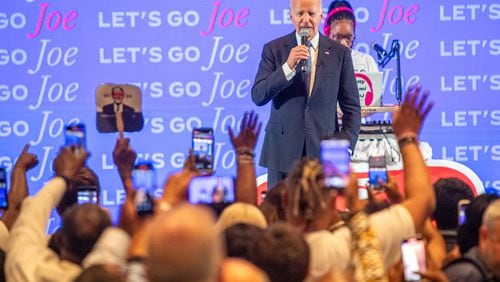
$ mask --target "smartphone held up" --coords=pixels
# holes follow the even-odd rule
[[[74,152],[75,154],[79,154],[81,148],[85,149],[86,147],[86,133],[85,124],[81,123],[74,123],[67,125],[65,128],[65,146],[73,146],[74,148]]]
[[[468,207],[470,204],[470,200],[466,199],[462,199],[461,201],[460,199],[457,205],[458,223],[460,225],[462,225],[466,220],[466,211]]]
[[[0,168],[0,209],[7,209],[8,207],[8,198],[7,183],[7,179],[6,172],[5,168],[1,167]]]
[[[218,205],[227,205],[233,203],[235,200],[235,189],[234,178],[231,176],[199,176],[192,179],[188,188],[188,199],[190,203],[195,204]]]
[[[331,139],[329,140],[323,140],[320,145],[321,147],[321,160],[325,176],[325,183],[327,187],[337,189],[343,189],[348,185],[350,177],[350,154],[349,150],[350,146],[350,142],[342,139]]]
[[[425,242],[421,236],[415,236],[403,241],[401,247],[403,264],[404,268],[404,277],[405,281],[421,281],[421,276],[414,272],[426,272],[426,261]]]
[[[144,216],[148,215],[153,214],[154,210],[154,202],[153,193],[156,186],[156,177],[154,168],[152,162],[140,162],[135,165],[134,169],[132,172],[132,178],[134,186],[136,189],[136,194],[134,199],[134,203],[136,212],[139,216]]]
[[[95,186],[90,185],[88,186],[81,186],[77,188],[77,194],[78,204],[84,204],[88,203],[93,204],[98,204],[98,198],[97,187]]]
[[[388,179],[387,173],[386,158],[385,156],[370,156],[369,159],[369,173],[368,171],[369,180],[368,182],[370,186],[370,188],[375,190],[380,189],[380,182],[382,182],[387,183]]]
[[[213,174],[213,162],[214,140],[213,128],[195,128],[192,132],[192,147],[195,158],[196,164],[197,169],[201,171],[204,174]]]
[[[86,134],[85,125],[82,123],[74,123],[66,126],[65,131],[65,145],[68,146],[82,147],[85,148],[86,146]]]

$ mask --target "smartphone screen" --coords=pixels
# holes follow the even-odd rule
[[[195,204],[206,204],[210,205],[225,204],[232,204],[235,200],[235,191],[234,180],[232,176],[201,176],[199,177],[195,177],[192,179],[188,188],[188,198],[190,203]]]
[[[156,187],[156,177],[154,168],[152,162],[139,162],[135,167],[132,173],[132,179],[134,186],[137,191],[134,200],[135,208],[138,215],[143,216],[153,214],[154,210],[154,200],[152,195],[154,190]]]
[[[349,140],[325,140],[321,142],[321,156],[322,164],[325,176],[325,185],[330,188],[342,189],[346,187],[349,181],[350,167],[350,154],[348,150],[350,146]]]
[[[213,129],[209,128],[195,128],[192,132],[192,147],[193,151],[196,161],[196,165],[199,170],[203,172],[209,173],[213,172],[213,160],[214,140]]]
[[[384,182],[387,182],[387,173],[386,160],[385,156],[370,156],[369,159],[369,184],[372,189],[377,189],[375,188],[380,187],[379,183],[379,179],[380,180]]]
[[[97,195],[97,187],[95,186],[79,186],[78,189],[77,194],[78,204],[86,204],[84,203],[98,204]]]
[[[1,167],[0,168],[0,209],[7,209],[8,207],[8,200],[7,183],[7,179],[6,172],[5,168]]]
[[[86,147],[86,136],[85,125],[82,123],[74,123],[76,124],[71,124],[65,127],[65,145],[67,146]]]
[[[403,241],[401,248],[402,248],[402,256],[404,268],[404,275],[405,281],[420,281],[421,277],[415,273],[417,271],[422,272],[426,272],[425,242],[422,238],[413,237]]]
[[[466,199],[463,199],[459,201],[457,206],[458,218],[458,224],[461,225],[465,222],[466,218],[466,210],[467,208],[470,204],[470,200]]]
[[[137,190],[144,189],[149,191],[153,191],[156,187],[156,180],[154,167],[151,162],[141,162],[134,166],[134,170],[132,172],[132,178],[134,186]]]

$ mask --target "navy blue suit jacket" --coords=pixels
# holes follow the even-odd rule
[[[116,123],[116,118],[113,103],[102,106],[102,112],[97,112],[97,118],[96,120],[98,131],[102,133],[117,132]],[[124,131],[129,132],[133,132],[142,130],[144,124],[144,120],[142,112],[135,112],[134,108],[124,104],[122,106],[122,117],[124,125]]]
[[[359,133],[361,118],[359,97],[350,50],[338,43],[320,34],[314,86],[309,98],[303,81],[299,72],[288,82],[281,66],[286,62],[291,49],[297,45],[295,31],[287,35],[274,40],[264,45],[261,60],[252,90],[252,101],[259,106],[272,102],[270,118],[265,129],[265,137],[260,162],[261,166],[287,173],[294,161],[301,158],[305,146],[307,155],[319,158],[320,154],[320,143],[321,139],[338,135],[349,140],[353,149]],[[337,100],[343,112],[342,122],[343,126],[340,130],[337,118]]]

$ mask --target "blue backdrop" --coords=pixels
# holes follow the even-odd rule
[[[132,83],[142,88],[145,125],[141,133],[127,134],[142,160],[152,160],[158,172],[160,186],[168,173],[180,168],[190,145],[191,129],[200,126],[213,127],[216,135],[215,168],[219,174],[235,174],[235,156],[228,141],[226,126],[236,128],[245,110],[256,110],[264,123],[268,118],[269,106],[257,107],[251,102],[250,92],[263,44],[271,39],[292,31],[288,10],[289,1],[239,0],[215,0],[155,1],[149,0],[71,1],[3,0],[0,12],[0,164],[10,170],[24,143],[31,143],[31,151],[38,154],[40,165],[29,173],[30,193],[35,193],[52,175],[51,162],[64,139],[63,126],[76,119],[87,124],[87,143],[92,155],[88,163],[99,174],[103,188],[102,203],[114,212],[124,197],[117,174],[112,165],[111,153],[117,136],[113,134],[98,134],[95,123],[95,88],[102,83]],[[500,2],[487,0],[428,1],[418,0],[352,0],[358,22],[355,49],[374,54],[368,47],[373,40],[388,49],[393,39],[401,40],[403,85],[420,82],[427,88],[436,104],[427,121],[421,137],[433,147],[433,158],[454,160],[464,164],[476,172],[486,187],[500,187],[498,164],[500,157],[500,70]],[[391,61],[384,71],[384,104],[395,104],[394,86],[395,61]],[[260,153],[262,137],[256,150]],[[258,167],[258,175],[266,172]],[[327,9],[329,1],[322,4]]]

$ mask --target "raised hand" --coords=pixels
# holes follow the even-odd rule
[[[70,146],[68,147],[62,147],[58,155],[54,160],[53,165],[56,176],[60,176],[68,180],[76,180],[78,173],[85,162],[89,155],[85,148],[78,148],[78,153],[75,153],[75,147]]]
[[[23,200],[28,196],[29,192],[27,179],[26,174],[27,170],[34,168],[38,164],[38,160],[36,155],[28,152],[29,148],[29,144],[26,144],[24,147],[15,164],[11,174],[11,184],[8,195],[9,206],[7,210],[2,214],[1,219],[9,230],[12,226],[16,220],[19,214]]]
[[[118,138],[113,151],[113,161],[117,168],[121,178],[123,180],[127,178],[131,178],[131,174],[134,167],[137,156],[136,152],[130,147],[130,139],[126,138]]]
[[[238,202],[250,203],[255,205],[257,201],[255,168],[253,159],[255,155],[254,150],[263,123],[258,122],[258,115],[253,111],[249,112],[245,112],[241,125],[239,134],[235,136],[231,128],[228,127],[231,142],[236,152],[238,165],[236,183],[236,198]]]
[[[235,149],[241,148],[245,148],[254,149],[262,126],[262,122],[258,122],[258,115],[253,111],[249,112],[251,113],[245,112],[242,122],[239,134],[235,137],[233,130],[228,126],[230,138],[232,144]]]
[[[433,106],[433,102],[426,103],[429,93],[426,89],[421,95],[421,88],[419,84],[415,87],[410,87],[406,92],[403,103],[398,111],[394,112],[392,125],[395,135],[398,137],[406,135],[412,135],[416,137],[419,135],[423,122]]]
[[[380,179],[378,183],[387,196],[391,203],[392,204],[396,204],[401,202],[404,200],[404,196],[400,193],[397,183],[394,178],[390,173],[387,173],[387,182],[384,182]]]
[[[164,185],[163,195],[161,201],[171,205],[180,203],[187,200],[187,192],[189,184],[192,178],[201,174],[196,167],[195,159],[192,148],[190,149],[188,157],[186,159],[184,167],[180,172],[175,173],[170,176]]]
[[[14,168],[18,168],[27,171],[37,166],[39,162],[37,158],[37,155],[28,152],[30,146],[28,142],[24,147],[15,164]]]

